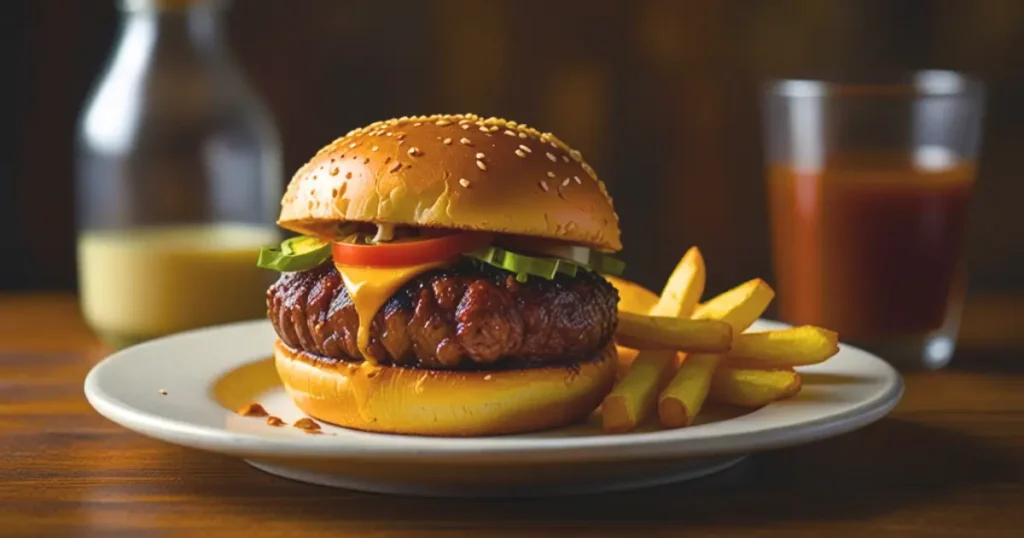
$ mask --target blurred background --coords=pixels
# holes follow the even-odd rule
[[[283,145],[282,182],[321,146],[354,127],[388,117],[439,112],[467,112],[511,118],[552,132],[581,150],[608,185],[621,215],[629,277],[657,289],[688,246],[700,245],[709,266],[708,292],[717,292],[754,276],[771,276],[758,93],[761,82],[772,77],[826,77],[929,68],[965,70],[986,82],[988,95],[976,196],[970,211],[969,258],[971,297],[1024,293],[1024,212],[1018,208],[1024,194],[1020,163],[1024,142],[1024,2],[1017,0],[708,1],[630,0],[403,1],[359,0],[235,0],[224,18],[229,46],[273,116]],[[0,155],[0,241],[0,290],[72,290],[76,289],[73,144],[76,122],[91,88],[107,63],[118,35],[119,15],[114,1],[8,0],[0,3]]]

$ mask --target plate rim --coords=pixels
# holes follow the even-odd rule
[[[877,356],[857,347],[840,343],[841,350],[862,354],[886,370],[888,384],[884,390],[838,414],[792,424],[713,435],[690,435],[693,431],[736,420],[757,420],[794,401],[777,402],[728,421],[682,429],[567,437],[433,437],[376,433],[351,430],[348,439],[367,437],[366,442],[340,443],[336,438],[315,436],[271,438],[177,420],[139,409],[108,393],[101,386],[102,376],[133,356],[153,347],[170,345],[181,339],[210,337],[210,333],[265,329],[270,321],[257,319],[195,329],[155,339],[112,353],[91,368],[84,381],[85,396],[94,410],[110,420],[137,433],[177,445],[246,457],[402,461],[426,457],[451,463],[552,462],[579,460],[598,461],[695,457],[747,453],[808,443],[850,432],[881,419],[899,403],[905,391],[901,373]],[[763,319],[758,322],[766,328],[790,326],[776,321]],[[232,363],[235,368],[250,361],[241,356]]]

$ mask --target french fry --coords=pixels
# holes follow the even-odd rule
[[[622,379],[628,373],[629,369],[639,353],[639,350],[621,345],[616,345],[618,356],[616,379]],[[672,368],[673,373],[679,367],[687,355],[684,353],[677,352]]]
[[[652,291],[634,282],[607,274],[605,277],[617,290],[619,297],[618,310],[623,311],[647,314],[650,310],[659,300],[659,296]]]
[[[707,396],[712,377],[720,360],[720,356],[706,355],[695,355],[684,359],[668,388],[659,395],[659,418],[665,427],[682,427],[691,424],[701,409]],[[692,315],[694,319],[718,320],[730,325],[736,337],[757,319],[767,307],[774,295],[770,287],[760,279],[755,279],[717,296],[697,308]],[[693,357],[698,359],[691,363]]]
[[[692,319],[707,319],[720,320],[726,322],[732,326],[735,335],[739,335],[757,320],[765,310],[775,295],[774,290],[764,281],[760,279],[753,279],[719,295],[698,306],[692,315]]]
[[[639,352],[637,349],[627,347],[620,345],[616,345],[618,358],[617,363],[617,374],[616,379],[621,379],[628,373],[629,369],[636,358]]]
[[[764,292],[768,285],[746,284],[712,299],[697,311],[696,306],[704,289],[706,274],[703,259],[698,249],[692,247],[682,259],[666,285],[658,304],[652,311],[683,316],[691,315],[695,318],[721,321],[732,326],[734,336],[740,333],[756,320],[767,306],[774,294]],[[704,404],[714,372],[721,359],[719,355],[695,354],[685,357],[667,388],[659,396],[658,410],[660,422],[666,427],[683,427],[691,425]]]
[[[699,412],[708,394],[713,375],[721,357],[716,354],[691,354],[684,359],[675,375],[658,397],[658,413],[661,424],[668,428],[675,428],[688,426],[692,423]]]
[[[752,333],[744,333],[765,311],[776,293],[763,279],[753,279],[701,303],[706,281],[706,267],[699,248],[693,247],[681,258],[659,296],[636,283],[613,277],[609,279],[619,292],[620,300],[618,326],[615,337],[619,348],[619,381],[602,405],[603,427],[608,432],[630,431],[656,408],[660,424],[668,429],[692,425],[705,403],[710,401],[746,407],[760,407],[798,394],[803,380],[793,367],[821,363],[838,352],[838,335],[826,329],[810,326]]]
[[[620,433],[632,430],[654,411],[658,391],[663,387],[670,373],[675,356],[674,350],[648,350],[640,351],[626,375],[619,381],[605,398],[601,407],[601,412],[604,431],[611,433]]]
[[[697,320],[650,316],[621,311],[618,315],[618,329],[615,337],[620,345],[636,348],[670,348],[686,352],[723,352],[729,349],[733,334],[732,327],[727,323],[711,319]]]
[[[838,336],[835,332],[812,326],[802,326],[780,330],[739,334],[734,340],[726,361],[727,365],[767,369],[791,367],[820,363],[839,352]]]
[[[714,372],[707,398],[712,401],[746,407],[759,407],[793,396],[798,393],[801,387],[801,379],[799,374],[790,369],[765,370],[761,369],[737,368],[721,366]]]
[[[703,293],[706,280],[706,270],[703,258],[697,247],[691,247],[681,259],[667,281],[658,301],[650,310],[650,314],[654,316],[661,316],[687,318],[691,316]]]

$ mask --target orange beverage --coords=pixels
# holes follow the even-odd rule
[[[984,88],[981,83],[959,73],[947,71],[924,71],[884,82],[839,83],[810,80],[783,80],[769,84],[764,95],[767,192],[778,315],[783,322],[819,325],[837,331],[843,341],[865,347],[903,369],[940,368],[950,361],[955,349],[965,285],[965,240],[969,202],[972,197],[981,127]]]
[[[904,155],[836,155],[818,172],[801,172],[787,165],[770,165],[767,184],[776,281],[781,317],[790,323],[822,325],[837,331],[849,339],[872,340],[908,334],[922,334],[941,329],[946,318],[951,295],[961,285],[966,223],[975,174],[972,162],[932,169],[916,166]]]

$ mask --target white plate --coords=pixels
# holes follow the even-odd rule
[[[261,320],[192,331],[148,342],[113,354],[94,367],[85,380],[85,393],[92,406],[105,417],[136,432],[175,444],[241,457],[264,471],[307,482],[385,493],[454,496],[498,496],[547,495],[627,489],[698,477],[723,469],[755,451],[809,442],[849,432],[881,418],[896,405],[904,390],[899,373],[880,359],[864,351],[843,345],[839,354],[822,364],[800,369],[805,386],[797,397],[751,411],[708,408],[695,426],[662,431],[652,424],[626,435],[601,434],[596,414],[588,423],[534,434],[477,438],[438,438],[367,433],[325,425],[320,435],[312,435],[292,427],[269,427],[263,419],[241,417],[233,411],[249,402],[258,401],[271,413],[291,423],[304,415],[290,402],[278,380],[270,356],[274,333],[269,322]],[[762,320],[753,329],[777,328],[784,325]]]

